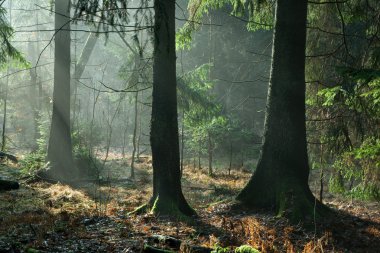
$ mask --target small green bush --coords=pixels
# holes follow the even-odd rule
[[[230,248],[226,247],[226,248],[221,247],[217,245],[215,246],[213,251],[210,252],[213,253],[226,253],[230,252]]]
[[[21,171],[23,174],[27,174],[32,173],[41,169],[45,167],[46,163],[45,156],[46,155],[41,152],[32,152],[25,156],[24,159],[20,160]]]
[[[235,253],[260,253],[260,251],[248,245],[243,245],[235,249]]]

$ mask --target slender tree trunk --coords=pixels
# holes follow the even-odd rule
[[[201,140],[199,140],[198,145],[198,149],[199,147],[198,152],[198,169],[201,170]]]
[[[195,215],[194,210],[189,206],[184,197],[181,188],[179,147],[177,111],[176,59],[175,46],[175,0],[154,0],[155,15],[154,36],[155,41],[153,78],[153,82],[151,130],[150,139],[151,143],[153,166],[153,196],[151,202],[153,205],[152,211],[155,213],[172,215],[176,216],[187,215]]]
[[[211,177],[213,174],[212,162],[213,160],[213,150],[211,134],[209,132],[208,134],[208,156],[209,164],[208,169],[208,173]]]
[[[3,107],[3,117],[2,134],[2,138],[1,151],[3,151],[4,152],[6,148],[6,132],[7,114],[7,107],[9,88],[9,65],[7,68],[7,75],[5,87],[4,97],[3,102],[4,102]],[[12,24],[12,3],[13,2],[9,1],[9,20],[11,26]]]
[[[106,162],[107,162],[111,145],[112,140],[113,128],[113,123],[119,113],[120,107],[125,97],[125,94],[121,94],[116,108],[110,120],[110,118],[107,119],[108,131],[108,135],[106,147],[106,153],[105,158],[103,162],[103,167],[105,167]],[[108,111],[109,115],[111,113],[110,110]],[[109,100],[108,101],[109,103]],[[109,106],[108,107],[109,109]]]
[[[78,60],[75,65],[74,72],[72,76],[71,89],[71,96],[73,96],[73,102],[72,100],[73,108],[72,128],[73,130],[74,126],[76,119],[77,113],[77,108],[76,103],[78,95],[78,86],[81,77],[89,60],[93,50],[95,47],[98,38],[95,33],[91,32],[88,36],[86,40],[85,45],[80,55]],[[78,108],[79,111],[81,109],[79,108]]]
[[[231,175],[232,164],[233,154],[233,150],[232,141],[230,141],[230,155],[229,159],[230,157],[229,161],[230,159],[229,164],[228,175]]]
[[[320,185],[319,200],[322,204],[323,202],[323,198],[324,182],[323,184],[324,172],[323,153],[323,146],[321,143],[320,148],[321,152],[320,157]]]
[[[123,140],[122,153],[123,159],[125,159],[126,151],[127,135],[128,130],[129,126],[129,124],[128,117],[126,116],[125,121],[125,127],[123,133]],[[127,110],[127,111],[123,113],[125,114],[123,115],[127,115],[129,114],[129,110]]]
[[[182,113],[182,120],[181,137],[181,157],[180,164],[181,178],[183,174],[184,158],[184,148],[185,144],[184,139],[184,122],[185,110],[183,110]]]
[[[9,69],[8,67],[7,73],[7,77],[5,87],[5,92],[3,102],[3,116],[2,133],[2,138],[1,151],[3,151],[4,152],[6,148],[6,132],[7,114],[7,109],[8,95],[9,79],[8,75],[9,71]]]
[[[306,32],[307,0],[277,0],[272,65],[264,134],[264,142],[257,168],[247,185],[240,193],[237,198],[246,207],[274,209],[278,214],[287,216],[294,222],[303,221],[317,217],[321,214],[322,206],[313,196],[308,184],[309,170],[306,137],[305,112],[305,56]]]
[[[137,155],[136,153],[137,157],[138,162],[140,159],[140,145],[142,133],[142,118],[141,116],[143,108],[143,107],[142,103],[140,106],[140,110],[138,120],[139,124],[138,122],[138,128],[137,145]]]
[[[33,136],[33,142],[32,151],[36,151],[38,148],[38,139],[40,138],[39,129],[39,115],[38,104],[39,96],[38,92],[37,75],[36,68],[30,70],[30,77],[31,81],[30,90],[30,95],[31,95],[30,99],[32,113],[34,126],[33,131],[34,131]],[[33,44],[29,42],[28,49],[29,54],[32,58],[32,64],[35,64],[35,60],[36,52],[35,48]]]
[[[133,147],[131,161],[131,173],[130,177],[133,179],[135,178],[135,166],[134,168],[136,152],[137,144],[137,137],[138,119],[138,92],[136,92],[135,95],[135,104],[134,109],[135,107],[134,121],[133,140]]]
[[[77,87],[78,82],[82,75],[94,49],[98,38],[95,33],[91,32],[88,36],[84,47],[77,62],[75,66],[75,69],[73,75],[74,82],[72,83],[76,85]],[[72,91],[75,91],[75,87],[73,87]]]
[[[70,68],[71,64],[70,49],[71,42],[70,35],[70,0],[62,0],[60,1],[55,1],[55,27],[56,31],[55,42],[54,84],[53,99],[53,110],[50,137],[49,139],[48,154],[47,159],[50,163],[51,168],[48,172],[50,177],[63,181],[68,181],[77,175],[73,160],[70,124]]]

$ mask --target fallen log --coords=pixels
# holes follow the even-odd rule
[[[149,243],[159,244],[163,244],[171,248],[178,250],[180,247],[182,242],[180,240],[170,236],[160,235],[154,235],[148,238],[148,240]]]
[[[19,183],[15,181],[3,180],[0,179],[0,191],[6,191],[19,189]]]
[[[153,235],[149,237],[148,237],[145,245],[144,246],[144,251],[142,252],[159,252],[157,253],[164,252],[162,253],[169,252],[193,253],[211,253],[213,249],[196,245],[193,245],[187,242],[184,242],[179,239],[170,236],[160,235]],[[168,250],[159,248],[161,246],[165,248],[169,248],[175,251],[172,251]]]
[[[14,163],[18,163],[18,161],[17,157],[11,154],[3,152],[4,151],[0,151],[0,160],[2,160],[6,159],[10,160]]]
[[[167,250],[156,248],[147,244],[145,244],[143,250],[144,253],[175,253],[175,251]]]

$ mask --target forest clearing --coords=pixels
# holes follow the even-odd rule
[[[380,2],[376,0],[32,0],[2,0],[0,7],[0,253],[86,252],[231,253],[298,252],[380,252]]]

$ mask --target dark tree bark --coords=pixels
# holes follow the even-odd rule
[[[70,123],[70,67],[71,63],[70,50],[70,45],[71,41],[70,36],[70,0],[62,0],[60,1],[55,1],[55,30],[57,31],[55,37],[55,52],[54,75],[53,109],[52,119],[47,158],[50,163],[51,168],[48,172],[48,176],[60,181],[68,181],[74,177],[77,173],[73,162]]]
[[[155,33],[154,37],[155,43],[154,60],[152,106],[151,131],[150,137],[153,163],[153,196],[151,202],[153,212],[166,215],[195,215],[194,211],[187,203],[182,193],[180,175],[179,137],[178,136],[176,76],[175,30],[175,0],[154,0],[155,16]]]
[[[260,158],[255,172],[245,188],[240,193],[237,198],[243,205],[252,208],[274,209],[280,215],[288,216],[294,222],[307,220],[321,215],[325,209],[314,197],[310,190],[308,183],[309,171],[306,137],[305,112],[305,56],[306,32],[307,0],[277,0],[273,52],[273,56],[264,133],[264,142]]]

